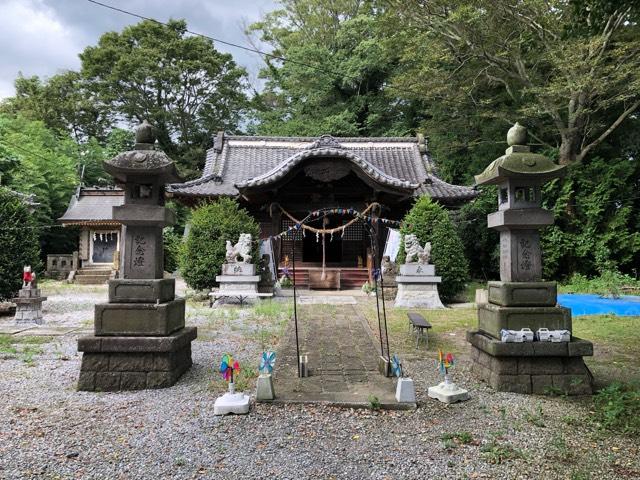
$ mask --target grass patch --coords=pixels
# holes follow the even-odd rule
[[[474,441],[473,436],[468,432],[464,431],[462,432],[450,433],[446,433],[441,436],[441,439],[443,443],[443,448],[448,450],[456,448],[460,445],[465,445],[472,444]]]
[[[534,411],[526,410],[524,415],[527,422],[537,427],[544,428],[545,424],[543,418],[543,410],[541,404],[539,404]]]
[[[640,436],[640,385],[634,384],[614,383],[604,388],[593,396],[593,401],[595,413],[594,418],[602,428],[635,436]]]
[[[464,340],[464,331],[477,327],[477,317],[475,309],[447,309],[441,310],[409,309],[422,314],[434,327],[429,331],[429,351],[446,350],[454,353],[459,352],[460,338],[466,344]],[[415,352],[415,333],[409,330],[409,323],[407,315],[407,309],[399,308],[387,308],[387,326],[389,334],[390,345],[391,351],[405,352],[410,351]],[[364,313],[374,334],[378,335],[378,322],[374,303],[363,308]],[[455,337],[448,334],[455,333]],[[455,338],[459,336],[457,344]]]
[[[482,446],[480,450],[482,458],[484,458],[488,463],[495,464],[500,464],[509,460],[519,459],[524,457],[523,453],[519,450],[508,444],[504,443],[499,443],[495,440],[492,441]]]
[[[39,345],[45,344],[52,341],[52,337],[44,336],[15,336],[2,334],[0,337],[0,353],[3,359],[19,359],[31,366],[35,365],[35,357],[44,351]]]
[[[635,350],[640,342],[640,316],[593,315],[579,316],[573,318],[573,334],[581,338],[589,339],[591,341],[608,343],[620,346],[627,350],[631,349]]]

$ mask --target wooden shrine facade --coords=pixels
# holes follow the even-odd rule
[[[367,215],[400,221],[418,196],[426,194],[450,208],[455,208],[475,197],[473,188],[448,184],[439,178],[423,137],[405,138],[336,138],[326,135],[318,138],[300,137],[253,137],[231,136],[219,132],[208,152],[202,178],[168,187],[169,194],[184,203],[193,205],[204,200],[227,196],[236,198],[260,223],[262,238],[272,238],[274,257],[282,267],[290,260],[293,249],[293,232],[276,237],[314,210],[332,208],[335,213],[307,223],[311,228],[337,231],[332,235],[325,235],[323,248],[322,235],[308,230],[296,234],[296,267],[319,267],[324,259],[327,267],[346,268],[366,268],[371,248],[369,235],[362,221],[343,226],[354,218],[346,210],[364,211],[375,203]],[[381,253],[386,237],[387,224],[377,223],[374,230],[375,240]]]

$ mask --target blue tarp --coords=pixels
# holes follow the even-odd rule
[[[592,294],[560,294],[557,301],[560,305],[571,309],[574,316],[581,315],[608,314],[613,314],[621,316],[640,316],[640,296],[623,296],[617,299],[609,298],[604,298],[598,295]]]

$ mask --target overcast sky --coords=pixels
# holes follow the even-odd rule
[[[96,44],[102,33],[109,31],[120,31],[124,26],[139,22],[136,18],[95,5],[85,0],[0,0],[0,17],[2,24],[0,31],[0,98],[14,95],[13,81],[20,71],[26,76],[51,76],[68,69],[80,69],[78,54],[87,46]],[[263,14],[277,8],[276,0],[99,0],[104,3],[162,21],[172,18],[185,18],[190,30],[249,46],[243,32],[244,26],[260,18]],[[261,65],[260,57],[256,54],[216,43],[217,50],[231,53],[236,61],[248,69],[251,83],[256,85],[256,74]]]

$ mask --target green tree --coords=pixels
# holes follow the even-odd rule
[[[203,163],[205,150],[216,130],[235,130],[246,106],[245,85],[246,70],[237,66],[230,55],[218,52],[210,39],[188,35],[185,20],[170,20],[166,26],[149,20],[124,28],[122,32],[109,32],[102,35],[97,45],[86,48],[80,55],[82,63],[82,75],[88,83],[92,92],[108,110],[111,119],[138,123],[146,119],[156,127],[160,147],[178,162],[184,173],[191,174]]]
[[[488,280],[499,280],[499,236],[498,232],[487,227],[487,215],[496,211],[497,199],[497,192],[495,187],[487,187],[482,189],[478,197],[465,205],[453,215],[455,225],[459,236],[464,246],[465,257],[469,260],[470,272],[473,278]]]
[[[385,12],[384,2],[365,0],[282,0],[282,8],[266,15],[262,20],[251,25],[248,33],[257,35],[261,41],[272,46],[274,55],[287,57],[285,62],[265,56],[266,66],[259,75],[266,80],[265,90],[255,97],[259,133],[273,135],[318,135],[326,133],[341,136],[402,136],[414,131],[421,113],[414,103],[402,102],[396,92],[387,93],[386,87],[397,63],[397,51],[385,48],[379,19]]]
[[[2,183],[17,191],[35,195],[36,202],[39,204],[32,215],[40,228],[42,245],[45,253],[69,251],[74,241],[69,233],[55,225],[55,221],[65,212],[72,193],[78,182],[78,166],[79,158],[76,144],[69,137],[61,138],[49,130],[39,121],[30,121],[20,117],[13,118],[0,115],[0,158],[9,159],[4,163],[12,166],[6,173],[6,179]]]
[[[579,166],[571,166],[565,181],[555,181],[546,187],[544,191],[547,206],[553,210],[556,216],[556,224],[544,231],[542,237],[544,274],[546,278],[566,277],[575,272],[591,276],[614,270],[630,272],[640,264],[640,199],[637,194],[640,183],[640,167],[637,161],[632,159],[625,161],[608,161],[596,156],[586,160]],[[564,215],[570,205],[573,212],[572,216]]]
[[[478,105],[485,111],[497,103],[508,102],[512,108],[496,110],[494,117],[512,122],[517,118],[527,118],[537,141],[550,146],[558,146],[560,164],[580,163],[640,107],[640,49],[637,1],[611,2],[600,1],[532,0],[517,2],[505,0],[410,0],[396,3],[396,15],[388,16],[395,26],[402,25],[403,50],[407,52],[402,73],[396,77],[396,86],[411,91],[422,90],[426,99],[447,99],[451,104]]]
[[[468,278],[468,263],[464,253],[464,246],[457,233],[454,225],[446,210],[429,197],[425,195],[418,198],[412,208],[403,219],[400,231],[402,235],[415,234],[421,245],[431,241],[431,263],[435,264],[436,272],[443,278],[439,288],[439,293],[444,301],[450,301],[463,289]],[[401,263],[405,260],[404,242],[400,250],[397,261]]]
[[[241,233],[250,233],[254,241],[253,250],[253,259],[256,264],[258,257],[257,241],[259,237],[259,227],[255,220],[233,200],[226,198],[222,198],[215,202],[203,205],[194,210],[191,217],[190,227],[179,261],[181,273],[189,286],[197,290],[208,289],[216,284],[215,277],[220,274],[222,265],[225,259],[227,239],[235,244]]]
[[[16,115],[20,115],[28,119],[41,121],[51,130],[60,135],[70,135],[78,142],[86,141],[90,138],[95,138],[103,142],[108,134],[110,119],[107,110],[89,90],[89,84],[77,71],[67,71],[44,80],[37,76],[25,77],[20,73],[14,83],[16,94],[0,103],[0,112]]]
[[[22,284],[23,266],[30,265],[34,271],[41,272],[41,265],[39,257],[40,252],[37,226],[24,200],[14,193],[3,187],[0,187],[0,238],[0,300],[10,299],[16,294]]]

